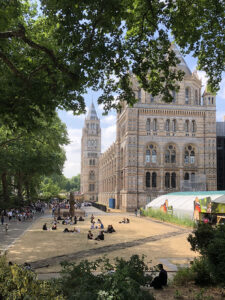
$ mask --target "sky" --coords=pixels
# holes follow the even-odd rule
[[[84,125],[85,115],[76,116],[75,117],[71,111],[59,111],[58,113],[61,120],[66,124],[69,138],[71,143],[65,147],[67,159],[64,165],[63,174],[68,178],[75,176],[80,173],[81,149],[81,143],[82,129]],[[101,137],[102,146],[101,151],[102,153],[106,151],[109,146],[115,141],[116,135],[116,115],[115,111],[111,111],[107,116],[102,116],[103,111],[103,107],[97,104],[97,99],[101,93],[90,91],[85,95],[84,94],[87,111],[93,99],[97,114],[100,119],[101,129],[102,136]],[[223,121],[223,117],[225,116],[225,74],[223,74],[223,78],[220,86],[220,90],[217,94],[217,105],[216,103],[217,111],[217,121]],[[186,56],[185,59],[186,62],[192,72],[195,70],[197,63],[196,59],[190,56]],[[198,70],[198,74],[202,81],[203,86],[202,89],[202,93],[204,92],[204,88],[206,84],[207,80],[204,72]]]

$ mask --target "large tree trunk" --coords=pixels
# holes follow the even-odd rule
[[[20,172],[18,172],[17,177],[17,190],[18,188],[17,194],[19,202],[21,202],[25,199],[23,199],[23,196],[22,191],[23,193],[22,186],[23,186],[22,182],[23,184],[22,175]]]
[[[1,178],[3,191],[3,198],[5,202],[8,202],[10,199],[8,187],[7,177],[7,173],[5,172],[1,174]]]

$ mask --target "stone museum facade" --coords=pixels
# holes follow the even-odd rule
[[[138,87],[135,77],[132,78],[133,89],[139,101],[131,108],[124,103],[123,109],[117,116],[117,123],[116,140],[105,153],[101,154],[101,133],[100,124],[93,103],[84,124],[82,139],[81,170],[81,191],[85,196],[85,200],[94,200],[108,206],[110,197],[115,199],[115,207],[128,211],[141,207],[161,194],[183,190],[217,190],[216,133],[216,96],[206,89],[202,95],[201,87],[202,83],[196,72],[192,73],[177,50],[179,58],[181,62],[178,67],[186,73],[180,85],[179,93],[173,93],[173,103],[166,103],[162,101],[160,96],[154,97]]]

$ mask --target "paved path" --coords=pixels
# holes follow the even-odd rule
[[[5,252],[8,248],[12,246],[17,239],[21,237],[30,226],[38,219],[44,217],[50,217],[49,212],[47,209],[44,215],[38,214],[35,215],[33,220],[31,221],[27,221],[23,222],[15,221],[8,222],[8,218],[5,217],[5,221],[9,226],[8,232],[6,234],[5,230],[5,226],[0,225],[0,253]]]

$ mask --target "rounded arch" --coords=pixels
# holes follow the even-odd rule
[[[184,158],[184,164],[189,164],[194,165],[196,163],[196,159],[198,154],[198,149],[196,145],[191,143],[184,145],[184,154],[183,152]]]
[[[178,152],[177,150],[178,148],[176,144],[172,142],[171,143],[167,143],[165,146],[164,151],[164,159],[165,163],[174,163],[172,164],[176,163],[177,159],[177,152]]]
[[[189,104],[190,103],[191,93],[191,89],[188,85],[186,88],[185,86],[185,104]]]
[[[157,163],[158,151],[158,145],[155,143],[149,142],[151,143],[146,144],[145,149],[145,163],[153,163],[153,164]]]

